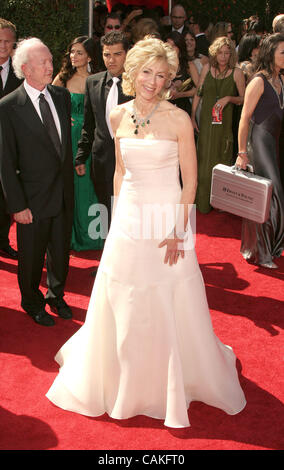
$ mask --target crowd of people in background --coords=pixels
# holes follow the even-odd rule
[[[246,399],[239,381],[234,351],[216,337],[212,325],[202,276],[191,238],[190,212],[194,203],[201,213],[209,214],[212,170],[218,162],[244,171],[251,163],[257,175],[271,180],[273,188],[268,220],[261,224],[243,218],[240,252],[246,261],[263,268],[279,268],[274,260],[282,255],[284,247],[284,210],[283,157],[284,71],[284,14],[277,15],[268,32],[258,17],[244,19],[238,32],[230,20],[213,23],[203,15],[188,16],[182,4],[174,4],[169,17],[159,7],[151,10],[116,4],[110,13],[101,3],[95,1],[93,37],[78,36],[67,45],[60,70],[54,70],[52,53],[39,37],[16,40],[16,27],[8,20],[0,20],[0,253],[18,259],[18,281],[21,294],[21,308],[38,324],[49,327],[56,324],[54,317],[46,311],[46,305],[61,318],[70,320],[74,313],[64,299],[71,250],[103,250],[99,266],[92,274],[96,277],[84,325],[65,343],[55,357],[61,370],[46,395],[49,400],[61,408],[89,416],[99,416],[107,412],[112,418],[123,419],[142,414],[165,420],[165,425],[174,428],[189,427],[188,408],[191,401],[201,401],[233,415],[244,410]],[[158,208],[161,232],[156,234],[155,215],[144,225],[144,207]],[[17,224],[17,252],[11,248],[9,240],[10,213]],[[169,223],[162,222],[164,206],[176,213]],[[48,276],[45,296],[40,288],[44,264]]]
[[[176,1],[173,5],[170,15],[166,16],[161,6],[150,10],[131,5],[116,4],[110,13],[98,1],[94,10],[94,41],[99,44],[101,35],[113,30],[125,32],[131,47],[144,37],[150,35],[170,43],[176,51],[179,59],[179,68],[176,77],[171,84],[171,94],[170,101],[187,112],[191,117],[195,131],[198,165],[198,185],[195,203],[198,210],[206,214],[212,210],[210,199],[212,172],[213,167],[219,163],[231,166],[235,164],[236,158],[240,159],[239,127],[246,89],[248,85],[257,72],[262,72],[278,95],[275,104],[277,109],[279,97],[283,101],[282,65],[279,73],[269,66],[259,58],[259,52],[265,39],[273,34],[284,33],[284,15],[280,13],[273,19],[273,23],[269,28],[257,14],[245,19],[237,26],[232,23],[230,18],[214,23],[205,15],[188,15],[184,7]],[[272,179],[275,188],[283,186],[284,176],[284,166],[283,159],[279,158],[284,149],[284,134],[283,129],[274,138],[275,146],[280,148],[279,155],[272,157],[277,161],[276,165],[280,166],[279,177],[273,177],[266,170],[255,165],[261,175]],[[244,257],[251,261],[256,261],[267,267],[277,267],[272,261],[273,248],[263,241],[265,251],[271,254],[255,254],[256,248],[252,246],[243,250]],[[282,222],[271,223],[275,225],[272,245],[283,245]],[[271,229],[269,221],[266,235],[261,233],[265,226],[251,229],[254,235],[245,235],[251,240],[271,238],[268,233]],[[281,190],[280,207],[283,206],[283,190]],[[282,212],[276,215],[277,221],[282,220]],[[97,57],[98,68],[101,62]],[[267,49],[265,45],[266,54],[270,54]],[[218,124],[223,125],[212,125],[213,121]],[[242,240],[242,246],[247,244]]]
[[[231,166],[237,161],[242,168],[246,167],[248,156],[246,145],[249,121],[257,108],[256,124],[261,124],[268,105],[265,100],[269,100],[271,116],[281,121],[284,104],[282,73],[284,68],[277,47],[283,43],[284,25],[284,14],[278,14],[268,31],[259,17],[253,16],[242,21],[237,31],[230,20],[213,23],[204,15],[189,16],[182,5],[175,3],[168,17],[160,6],[150,10],[130,5],[116,4],[110,13],[100,2],[94,2],[93,37],[83,36],[75,38],[67,45],[60,70],[53,70],[53,85],[69,90],[71,98],[72,133],[72,147],[75,185],[74,216],[70,248],[77,251],[103,248],[104,242],[96,232],[94,237],[90,236],[90,214],[90,207],[98,202],[108,209],[108,219],[104,228],[104,236],[109,229],[115,164],[115,155],[112,133],[105,110],[108,95],[113,91],[113,77],[118,81],[118,104],[132,99],[122,94],[121,79],[127,51],[145,37],[156,38],[171,45],[178,57],[178,68],[176,76],[169,84],[170,102],[182,109],[190,116],[195,133],[198,168],[198,183],[195,203],[199,211],[206,214],[212,210],[210,203],[210,191],[213,166],[219,163]],[[281,255],[283,248],[283,159],[278,159],[284,148],[283,124],[270,143],[262,142],[270,148],[271,163],[260,166],[255,162],[260,175],[271,178],[275,189],[272,205],[273,216],[267,225],[247,227],[242,242],[244,258],[267,267],[277,267],[273,262],[273,257]],[[8,94],[23,82],[25,75],[14,73],[12,63],[16,38],[16,27],[7,20],[1,20],[0,27],[1,58],[0,78],[0,98]],[[13,258],[17,258],[17,252],[10,247],[9,237],[10,217],[6,211],[5,192],[0,186],[0,251]],[[259,99],[250,98],[256,108],[249,108],[246,95],[256,73],[260,74],[262,78],[255,92]],[[5,181],[5,160],[2,160],[2,182]],[[279,126],[273,121],[274,132]],[[260,113],[257,107],[258,103],[262,109]],[[255,248],[260,241],[261,247]],[[269,164],[272,170],[267,172]]]

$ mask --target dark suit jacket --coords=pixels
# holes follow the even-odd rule
[[[84,110],[84,122],[82,130],[81,138],[78,143],[78,150],[75,165],[84,164],[92,151],[92,175],[94,182],[99,181],[109,181],[113,179],[115,167],[115,154],[114,141],[109,132],[105,117],[106,100],[107,96],[106,89],[108,78],[111,78],[108,71],[103,71],[88,77],[86,81],[86,86]],[[121,88],[121,82],[118,82],[118,89],[119,93],[118,100],[118,105],[130,100],[131,98],[124,95]]]
[[[25,89],[23,84],[19,88],[0,100],[0,173],[5,196],[6,196],[9,212],[14,213],[30,208],[34,217],[43,218],[58,215],[64,202],[68,211],[73,209],[73,171],[71,133],[71,103],[69,91],[61,87],[47,86],[56,107],[61,126],[62,138],[62,156],[58,155],[52,142]]]
[[[208,49],[210,45],[210,44],[205,34],[202,33],[202,35],[196,37],[196,51],[199,53],[208,57]]]
[[[3,91],[3,96],[5,96],[13,91],[20,86],[23,81],[22,79],[18,79],[15,74],[12,65],[12,61],[10,57],[9,70],[8,76]]]
[[[161,36],[163,40],[167,40],[166,39],[168,35],[168,34],[172,32],[172,25],[165,25],[161,30]],[[182,34],[184,34],[188,31],[190,30],[188,28],[185,24],[183,28]]]

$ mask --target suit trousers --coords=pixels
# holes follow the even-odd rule
[[[29,224],[17,224],[18,264],[18,281],[22,298],[21,306],[27,311],[31,313],[36,313],[45,306],[45,299],[60,298],[64,297],[64,289],[69,267],[69,255],[72,227],[72,215],[63,208],[57,216],[40,219],[34,219],[33,223]],[[42,276],[45,258],[46,257],[47,284],[48,288],[45,298],[39,288]]]
[[[9,232],[10,228],[11,220],[10,214],[7,211],[6,203],[2,187],[2,185],[0,182],[0,248],[5,248],[9,246]]]

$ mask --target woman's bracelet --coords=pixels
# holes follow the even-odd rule
[[[237,156],[243,157],[241,156],[247,156],[248,154],[248,152],[246,151],[242,151],[244,152],[239,152],[238,151]]]

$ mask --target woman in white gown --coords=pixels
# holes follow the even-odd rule
[[[188,408],[191,401],[199,401],[220,408],[229,414],[236,414],[244,408],[246,401],[240,385],[235,364],[235,356],[231,348],[222,344],[213,331],[202,277],[193,246],[189,242],[190,226],[188,216],[195,197],[196,183],[196,156],[193,131],[189,115],[166,100],[167,90],[178,66],[176,54],[170,45],[153,38],[147,38],[135,44],[127,54],[123,84],[124,93],[134,95],[135,99],[117,107],[110,116],[116,143],[116,168],[114,182],[116,201],[112,222],[93,289],[84,325],[62,347],[55,358],[61,368],[46,397],[61,408],[89,416],[97,416],[107,413],[112,418],[123,419],[142,414],[163,420],[166,427],[189,427]],[[182,173],[183,187],[182,191],[179,182],[179,165]]]

